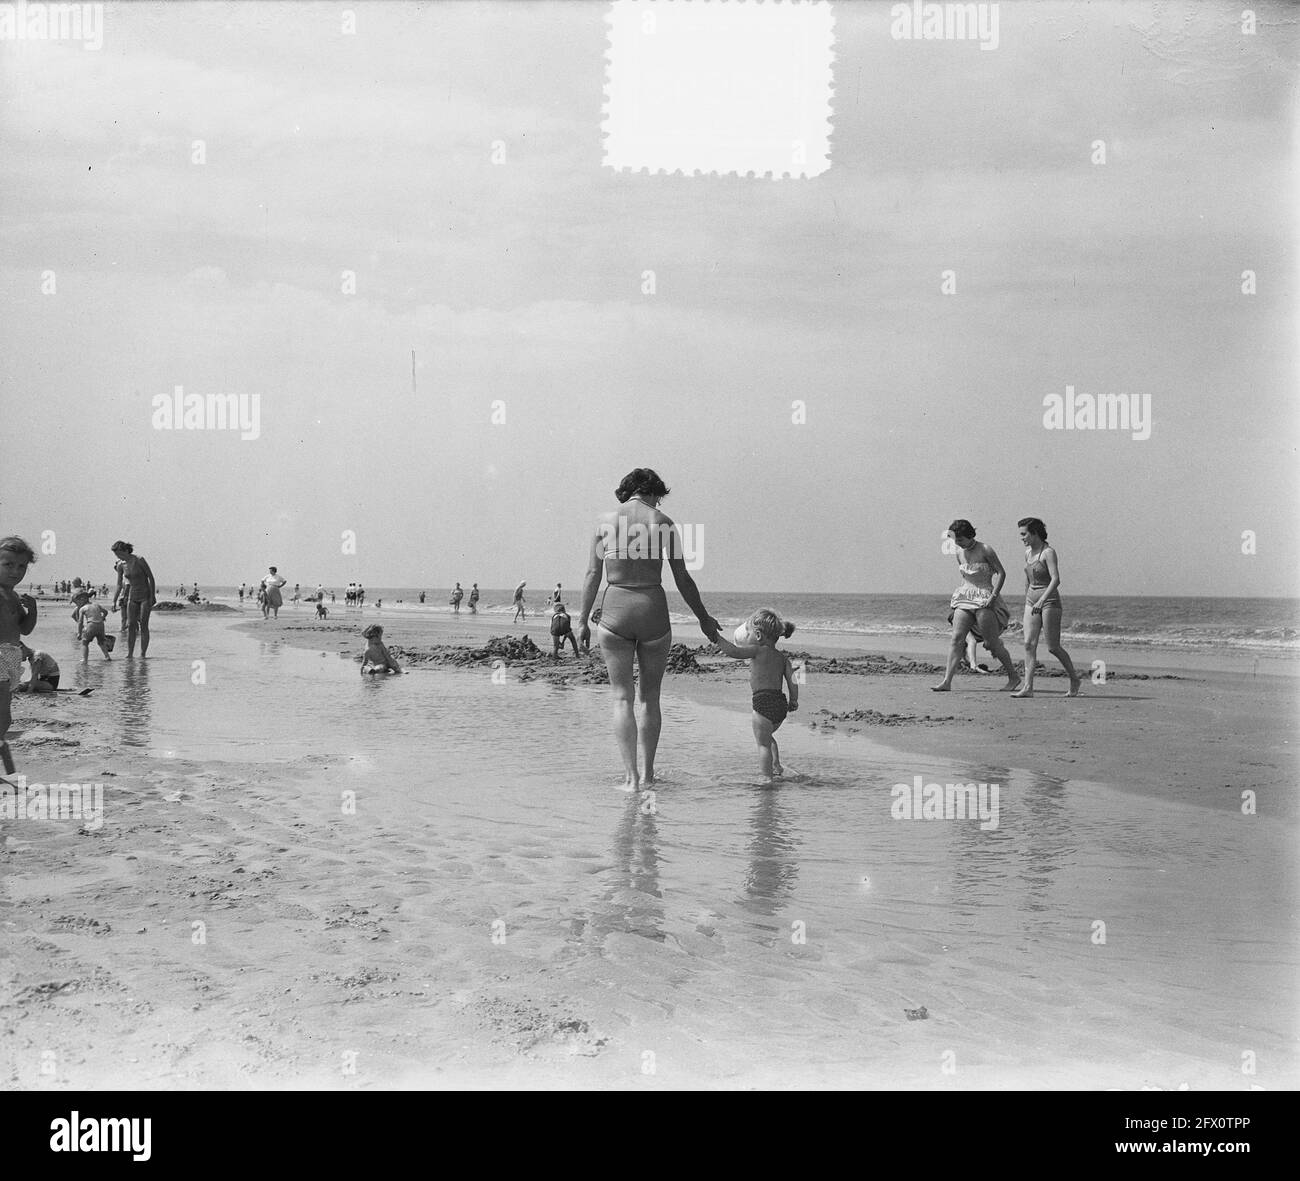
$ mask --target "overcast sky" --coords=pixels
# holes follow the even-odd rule
[[[618,173],[601,165],[606,5],[594,3],[106,5],[102,50],[65,42],[0,42],[0,395],[3,399],[0,531],[58,540],[34,574],[111,578],[113,539],[133,540],[163,584],[240,582],[276,563],[293,583],[408,585],[577,583],[591,526],[628,468],[653,465],[673,489],[664,509],[704,531],[704,589],[949,592],[954,574],[939,539],[950,518],[964,516],[1017,567],[1016,519],[1042,516],[1060,553],[1067,593],[1297,594],[1297,9],[1257,2],[1258,33],[1242,35],[1239,4],[1034,4],[1002,2],[999,45],[891,39],[889,4],[836,4],[832,166],[811,181]],[[180,385],[188,392],[260,395],[260,434],[154,430],[152,400]],[[1152,434],[1045,430],[1043,397],[1077,392],[1150,395]],[[356,34],[339,32],[344,7],[357,12]],[[1242,271],[1256,271],[1258,294],[1242,295]],[[793,400],[807,402],[807,424],[791,423]],[[1256,556],[1241,554],[1246,529],[1258,533]],[[344,530],[356,531],[356,556],[341,553]],[[956,295],[940,292],[945,269],[956,271]]]

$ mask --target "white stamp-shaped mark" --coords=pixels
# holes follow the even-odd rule
[[[758,3],[753,0],[614,0],[611,6],[607,82],[605,164],[613,168],[667,172],[770,175],[774,178],[815,176],[829,169],[833,19],[829,2]]]

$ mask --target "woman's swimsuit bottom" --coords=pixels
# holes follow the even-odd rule
[[[769,720],[773,725],[773,729],[779,728],[787,716],[788,708],[784,693],[778,690],[761,690],[753,693],[752,700],[752,707],[754,711]]]
[[[671,627],[666,596],[661,585],[627,586],[612,584],[607,586],[601,600],[599,625],[621,639],[636,643],[653,643],[671,635]]]

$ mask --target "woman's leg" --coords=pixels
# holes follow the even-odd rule
[[[1037,646],[1043,623],[1043,614],[1034,614],[1030,606],[1026,605],[1024,615],[1025,677],[1025,684],[1021,690],[1012,695],[1022,699],[1032,697],[1037,662],[1036,658]]]
[[[1002,690],[1015,690],[1021,680],[1015,670],[1014,664],[1000,636],[1000,627],[995,611],[991,606],[981,610],[977,615],[978,625],[985,639],[985,646],[995,658],[999,660],[1007,677],[1007,682]]]
[[[637,652],[640,669],[639,694],[642,706],[640,726],[640,739],[644,754],[644,773],[641,782],[652,783],[655,779],[655,761],[662,725],[660,693],[672,640],[671,631],[657,641],[637,643]]]
[[[143,602],[139,600],[131,600],[128,604],[128,657],[133,657],[139,629],[140,608]]]
[[[142,658],[147,655],[150,640],[149,623],[152,607],[148,601],[143,601],[140,610],[139,632]]]
[[[965,649],[966,637],[974,623],[975,615],[964,609],[959,609],[954,612],[952,634],[945,675],[941,683],[931,687],[933,691],[950,691],[952,682],[960,665]]]
[[[1067,652],[1062,645],[1060,635],[1062,616],[1062,607],[1058,605],[1044,605],[1042,617],[1046,627],[1049,650],[1062,664],[1070,680],[1070,688],[1066,696],[1074,697],[1079,696],[1082,679],[1077,673]]]
[[[634,707],[634,664],[636,652],[636,643],[616,636],[605,627],[599,629],[599,642],[609,675],[611,691],[613,695],[614,731],[625,771],[624,786],[630,791],[638,786],[637,761],[637,728]]]

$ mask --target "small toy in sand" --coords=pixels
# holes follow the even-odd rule
[[[928,1010],[924,1005],[917,1009],[903,1009],[908,1020],[924,1020],[929,1018]]]

